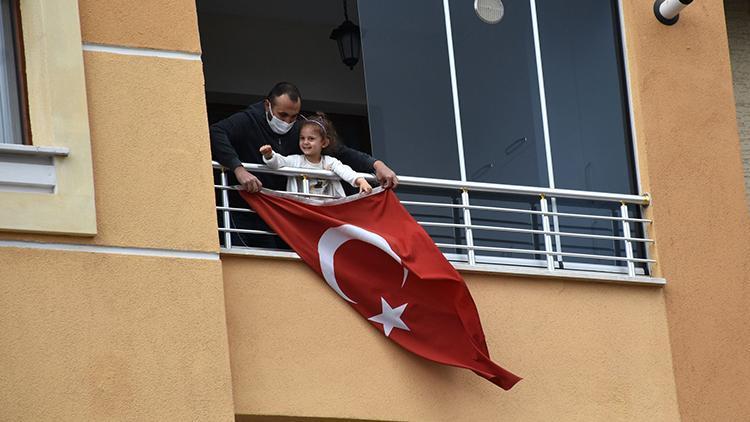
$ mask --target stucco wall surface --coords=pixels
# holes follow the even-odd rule
[[[195,0],[171,0],[149,1],[117,0],[79,0],[83,41],[89,43],[191,52],[201,52],[197,25]]]
[[[84,53],[92,149],[98,235],[91,238],[0,233],[0,239],[13,239],[202,251],[217,251],[216,219],[204,94],[201,62],[92,52]]]
[[[746,196],[750,207],[750,3],[743,0],[724,0],[728,36],[729,40],[731,64],[733,75],[734,91],[745,179]]]
[[[658,23],[653,15],[651,0],[623,1],[625,15],[641,176],[644,189],[654,198],[647,215],[654,220],[652,235],[655,240],[656,272],[667,279],[665,291],[675,376],[681,415],[684,421],[730,421],[750,419],[750,329],[750,317],[750,220],[746,204],[723,6],[720,0],[694,2],[682,12],[679,23],[670,27]]]
[[[223,293],[219,261],[213,260],[192,260],[1,248],[0,253],[0,414],[1,421],[202,420],[210,421],[233,421]]]
[[[298,261],[222,256],[235,406],[236,413],[247,414],[431,421],[489,421],[678,420],[662,290],[658,288],[626,286],[468,274],[464,274],[478,308],[492,356],[496,362],[526,378],[507,393],[469,371],[435,364],[410,354],[389,341],[345,303],[314,273]]]

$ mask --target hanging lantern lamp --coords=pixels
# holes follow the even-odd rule
[[[345,21],[331,32],[330,39],[337,41],[340,56],[344,64],[352,70],[358,62],[360,57],[361,41],[359,26],[349,20],[346,0],[343,0],[344,12]]]

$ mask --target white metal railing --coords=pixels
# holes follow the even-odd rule
[[[438,246],[450,261],[462,263],[470,266],[497,266],[505,271],[514,267],[539,267],[551,272],[573,271],[587,273],[614,273],[629,277],[648,277],[653,260],[648,257],[648,245],[654,241],[646,236],[652,220],[630,216],[633,207],[643,207],[649,204],[649,195],[632,195],[498,184],[415,177],[399,176],[400,191],[418,188],[444,193],[444,198],[452,198],[453,202],[444,201],[400,200],[429,234],[430,228],[454,230],[453,243],[439,242],[435,234],[430,233]],[[230,206],[229,191],[238,189],[228,184],[227,170],[214,161],[213,168],[219,172],[214,186],[217,192],[218,229],[223,243],[222,252],[257,250],[266,251],[270,249],[245,245],[239,247],[233,243],[232,233],[267,236],[277,236],[272,231],[235,227],[232,223],[232,213],[254,213],[247,206]],[[302,177],[303,192],[298,194],[309,197],[326,197],[309,193],[308,178],[338,179],[333,172],[321,170],[286,168],[273,170],[263,165],[245,163],[243,167],[253,172]],[[605,242],[612,245],[611,254],[603,254],[562,250],[566,239],[576,239],[580,241]],[[595,222],[609,222],[612,233],[600,234],[577,230],[564,230],[560,219]],[[560,202],[550,210],[550,201],[573,200],[589,204],[582,209],[610,209],[613,215],[603,215],[584,212],[560,212]],[[518,221],[505,224],[499,220],[490,220],[490,224],[472,223],[472,214],[512,216],[524,215],[529,217],[528,227],[518,227]],[[429,221],[418,218],[415,208],[453,211],[452,222]],[[472,198],[501,202],[510,195],[516,198],[523,198],[534,209],[471,203]],[[504,243],[503,236],[530,236],[529,247],[492,246],[493,243]],[[498,237],[482,240],[479,233],[494,233]],[[365,175],[370,181],[376,181],[373,175]],[[540,220],[542,227],[534,227]]]

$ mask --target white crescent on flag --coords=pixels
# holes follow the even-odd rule
[[[366,230],[360,227],[348,224],[330,228],[325,231],[318,242],[318,253],[321,270],[323,277],[329,286],[341,297],[351,303],[357,303],[346,295],[341,289],[336,279],[334,263],[334,257],[336,250],[346,242],[350,240],[359,240],[372,245],[385,252],[401,265],[401,259],[393,250],[386,240],[381,236],[377,234]],[[404,266],[403,271],[402,288],[405,283],[409,271]]]

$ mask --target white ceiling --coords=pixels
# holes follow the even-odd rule
[[[344,21],[343,0],[197,0],[198,14],[220,14],[251,17],[255,19],[310,23],[336,26]],[[349,17],[352,21],[357,22],[357,0],[346,0],[349,13]]]

